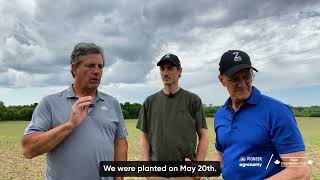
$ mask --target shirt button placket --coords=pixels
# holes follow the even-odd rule
[[[236,121],[235,117],[236,119],[236,113],[238,112],[232,112],[231,119],[231,129],[237,129]]]

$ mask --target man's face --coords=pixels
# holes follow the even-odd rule
[[[162,80],[165,86],[166,85],[170,85],[177,84],[180,76],[181,74],[182,69],[180,68],[178,68],[171,63],[169,62],[162,62],[164,63],[160,64],[160,73]]]
[[[250,95],[252,90],[252,86],[253,74],[252,70],[249,68],[244,69],[240,70],[234,74],[230,77],[228,77],[224,75],[220,75],[219,78],[219,79],[221,82],[227,89],[233,102],[242,102],[249,98]]]
[[[100,83],[103,71],[103,65],[104,67],[103,60],[101,54],[89,54],[80,57],[80,63],[78,67],[75,66],[77,65],[72,65],[72,70],[74,74],[75,82],[79,84],[81,88],[88,89],[97,89]]]

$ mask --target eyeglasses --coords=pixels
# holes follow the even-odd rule
[[[234,86],[238,86],[240,83],[242,79],[246,84],[252,82],[255,76],[256,75],[252,72],[249,74],[244,75],[240,78],[232,78],[228,79],[228,83],[229,81],[231,85]]]

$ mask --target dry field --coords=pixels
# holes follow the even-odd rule
[[[46,163],[45,156],[43,155],[30,160],[24,159],[21,153],[20,140],[24,130],[28,122],[20,121],[11,122],[0,122],[0,180],[28,180],[43,179]],[[320,179],[320,118],[297,118],[299,126],[302,132],[306,144],[308,157],[315,162],[311,165],[312,173],[312,179]],[[128,138],[129,148],[129,152],[128,154],[129,160],[139,160],[139,145],[138,147],[140,132],[135,129],[136,120],[126,120],[126,124],[129,134]],[[215,155],[214,148],[214,134],[212,126],[212,117],[207,119],[209,130],[210,139],[209,152],[208,150],[207,160],[213,160]],[[125,178],[129,180],[134,178]]]

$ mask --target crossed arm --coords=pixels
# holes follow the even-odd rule
[[[89,106],[92,100],[92,96],[88,96],[84,97],[80,97],[77,101],[72,107],[72,111],[70,117],[68,121],[54,128],[47,131],[37,131],[27,135],[23,136],[21,141],[22,147],[23,156],[29,159],[48,152],[54,148],[62,142],[72,131],[74,129],[80,125],[84,120]],[[116,138],[115,141],[115,153],[114,157],[116,161],[127,161],[127,152],[128,146],[126,138]]]
[[[63,141],[64,138],[72,131],[73,127],[69,123],[65,123],[50,130],[46,132],[45,131],[41,131],[35,132],[31,134],[23,136],[22,141],[22,151],[25,158],[30,159],[37,156],[48,152],[54,148]],[[115,160],[118,161],[126,161],[127,159],[127,154],[128,146],[126,138],[117,138],[115,141]]]
[[[54,148],[72,131],[73,127],[69,122],[62,124],[48,131],[38,131],[28,135],[23,136],[22,139],[22,151],[25,158],[30,159],[39,155],[46,153]]]
[[[38,131],[28,135],[23,136],[21,141],[23,154],[26,158],[30,159],[36,156],[46,153],[56,147],[66,137],[71,133],[73,129],[80,125],[84,120],[86,116],[87,112],[89,106],[92,101],[92,96],[86,96],[84,97],[80,97],[75,103],[72,107],[72,111],[70,115],[70,119],[66,122],[54,128],[47,131]]]

